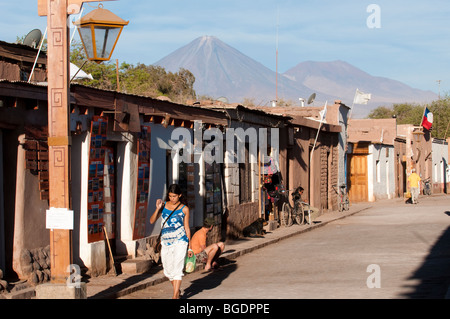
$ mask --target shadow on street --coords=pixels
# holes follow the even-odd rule
[[[450,275],[450,226],[442,234],[433,246],[422,264],[409,279],[414,280],[418,280],[419,284],[415,287],[409,287],[413,289],[410,293],[403,294],[406,297],[416,299],[444,299],[450,284],[449,273]],[[450,216],[450,211],[442,212]]]
[[[152,267],[148,272],[140,274],[135,275],[128,278],[123,282],[119,284],[110,287],[88,298],[91,299],[101,299],[106,297],[109,298],[118,298],[119,296],[118,294],[121,290],[126,289],[143,281],[150,277],[155,275],[162,270],[162,265],[158,265]],[[89,282],[89,279],[83,280]]]
[[[182,298],[183,299],[191,298],[191,297],[204,291],[213,289],[221,285],[222,282],[232,273],[237,270],[237,265],[234,261],[230,261],[226,264],[221,266],[220,270],[214,270],[210,271],[207,275],[201,278],[192,281],[191,285],[185,289]]]

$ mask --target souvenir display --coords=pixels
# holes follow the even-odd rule
[[[150,126],[145,125],[141,127],[141,132],[138,141],[138,165],[137,186],[136,205],[134,223],[133,236],[133,240],[145,238],[145,231],[147,216],[147,211],[149,191],[150,173],[150,161],[151,139],[151,130]]]
[[[104,239],[103,226],[106,229],[109,239],[115,238],[115,218],[114,179],[115,169],[113,148],[106,146],[106,139],[108,122],[107,118],[95,116],[91,124],[91,135],[89,159],[88,192],[88,242],[96,242]]]

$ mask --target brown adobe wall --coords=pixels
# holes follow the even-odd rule
[[[229,207],[229,215],[227,219],[227,238],[234,239],[239,238],[243,236],[243,229],[259,218],[258,210],[259,208],[259,202],[249,202],[251,203],[246,203],[234,205]]]

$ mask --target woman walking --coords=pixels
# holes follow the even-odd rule
[[[190,245],[189,210],[183,199],[182,192],[178,184],[171,184],[168,189],[168,195],[164,204],[160,198],[156,203],[156,209],[150,219],[150,223],[153,224],[158,220],[159,216],[162,216],[161,225],[165,224],[161,232],[161,258],[165,276],[170,280],[173,287],[173,299],[180,299],[180,290],[183,273],[184,264],[187,251]],[[189,257],[193,254],[191,250],[188,251]]]

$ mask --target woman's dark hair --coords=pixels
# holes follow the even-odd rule
[[[181,195],[180,200],[181,203],[185,205],[187,205],[187,201],[180,186],[177,184],[170,184],[168,188],[166,197],[166,201],[169,201],[169,193],[178,194],[176,195]]]
[[[181,187],[177,184],[171,184],[168,188],[168,193],[173,193],[178,195],[182,195],[182,192]]]
[[[295,190],[295,193],[298,193],[304,190],[303,187],[300,186],[296,188],[298,189]]]

